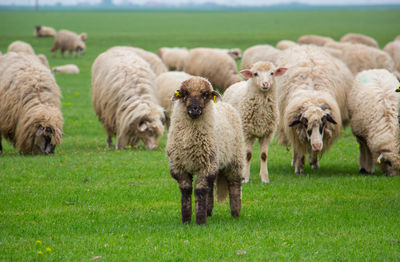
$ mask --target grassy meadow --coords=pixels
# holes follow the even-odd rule
[[[266,261],[270,260],[345,261],[400,261],[400,177],[387,177],[379,170],[373,175],[359,175],[358,170],[358,147],[349,127],[320,161],[320,170],[311,170],[307,163],[304,175],[295,175],[290,163],[292,151],[273,143],[270,148],[269,167],[271,184],[263,186],[258,175],[260,158],[253,157],[250,182],[244,185],[241,218],[235,219],[230,216],[228,203],[222,205],[216,204],[213,217],[207,219],[207,226],[182,225],[180,221],[180,193],[176,182],[170,176],[167,158],[165,154],[166,134],[161,138],[159,149],[147,152],[142,145],[136,150],[115,151],[106,147],[106,136],[91,106],[91,64],[100,53],[115,45],[134,45],[154,52],[161,46],[212,47],[238,47],[244,49],[255,44],[266,43],[274,45],[281,39],[295,40],[303,34],[322,34],[338,39],[347,32],[359,32],[373,36],[382,47],[400,33],[400,10],[362,11],[249,12],[0,12],[0,50],[4,53],[12,41],[21,40],[31,43],[37,53],[46,54],[51,66],[73,63],[78,65],[81,71],[80,75],[55,75],[62,92],[62,108],[65,121],[63,142],[52,156],[20,156],[10,143],[3,140],[3,153],[0,157],[0,261],[86,261],[90,260],[119,261]],[[38,24],[48,25],[58,29],[67,29],[88,34],[86,55],[82,57],[53,58],[50,53],[53,38],[33,38],[34,26]],[[258,155],[258,145],[254,155]]]

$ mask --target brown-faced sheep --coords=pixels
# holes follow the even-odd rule
[[[2,151],[1,140],[2,136],[13,143],[21,154],[49,154],[53,153],[56,145],[61,144],[63,119],[60,107],[60,90],[49,70],[34,58],[27,55],[11,52],[0,57],[0,151]]]
[[[213,89],[209,81],[201,77],[193,77],[184,81],[174,97],[176,100],[171,118],[171,124],[168,135],[167,148],[167,154],[170,160],[170,168],[171,176],[177,180],[181,193],[181,205],[182,223],[191,222],[192,210],[192,184],[193,176],[197,174],[194,193],[196,206],[195,211],[197,224],[205,224],[207,216],[211,216],[214,204],[213,187],[216,178],[218,201],[223,201],[229,192],[231,215],[237,218],[240,214],[241,208],[241,189],[242,171],[244,163],[244,141],[239,113],[232,106],[223,102],[214,103],[219,96]]]
[[[187,48],[181,48],[177,47],[171,48],[163,47],[158,50],[157,54],[161,59],[170,71],[176,70],[177,71],[181,71],[183,70],[184,62],[189,52]]]
[[[156,149],[158,145],[158,139],[163,133],[164,129],[162,121],[164,117],[162,108],[157,103],[154,93],[154,85],[155,75],[148,63],[133,51],[129,51],[125,48],[114,48],[99,55],[96,59],[92,67],[92,99],[95,111],[105,130],[108,136],[107,141],[108,145],[112,147],[112,138],[115,134],[117,138],[116,149],[121,149],[130,146],[136,146],[140,139],[142,140],[147,149]]]
[[[50,51],[54,53],[54,57],[56,54],[57,50],[60,50],[62,57],[64,57],[64,53],[65,51],[69,51],[70,55],[74,52],[75,52],[75,56],[77,57],[79,53],[83,55],[85,51],[86,47],[85,43],[77,33],[66,30],[60,30],[57,34],[55,38],[54,44]]]
[[[75,74],[79,74],[80,72],[79,67],[73,64],[66,64],[68,65],[57,66],[52,68],[52,71],[55,73]]]
[[[217,88],[223,92],[231,85],[242,80],[237,70],[235,61],[227,54],[225,54],[219,51],[206,48],[196,48],[191,50],[190,50],[189,54],[185,61],[184,67],[184,71],[189,74],[197,76],[201,76],[207,78],[215,88]]]
[[[269,45],[257,45],[249,48],[244,51],[241,65],[241,69],[247,69],[253,64],[260,61],[268,61],[274,63],[279,55],[281,51]]]
[[[352,132],[356,136],[360,151],[359,160],[360,173],[374,173],[374,165],[378,159],[378,166],[387,174],[391,176],[399,175],[400,167],[400,160],[398,140],[399,136],[398,111],[399,105],[399,95],[393,91],[399,86],[399,83],[393,74],[384,69],[377,69],[360,72],[356,77],[348,100],[348,106],[351,119]]]
[[[277,65],[288,68],[284,75],[276,79],[278,94],[278,103],[280,118],[277,135],[279,143],[286,146],[293,146],[293,156],[292,163],[295,167],[295,173],[303,173],[305,154],[310,153],[309,162],[312,168],[319,168],[318,157],[322,155],[339,135],[342,124],[348,123],[348,111],[346,105],[346,95],[351,87],[353,78],[352,74],[344,64],[327,53],[320,47],[309,45],[304,45],[285,50],[277,60]]]
[[[368,36],[361,34],[353,33],[349,33],[345,35],[340,39],[340,42],[346,43],[346,42],[354,44],[363,44],[371,47],[378,48],[379,48],[379,46],[376,40],[369,36]]]
[[[294,46],[299,45],[296,42],[288,40],[283,40],[279,41],[276,45],[276,48],[280,50],[284,50]]]
[[[390,55],[393,60],[395,67],[398,72],[400,72],[400,41],[394,41],[390,42],[385,46],[383,50]]]
[[[257,62],[249,69],[243,70],[240,72],[248,81],[242,81],[235,84],[228,88],[224,94],[224,101],[233,105],[239,112],[242,122],[246,147],[246,166],[244,172],[244,182],[248,183],[250,175],[250,166],[254,141],[258,139],[260,146],[260,155],[261,161],[260,172],[260,176],[263,183],[269,183],[269,179],[267,163],[268,155],[268,149],[278,122],[278,116],[277,99],[275,77],[283,75],[287,68],[277,68],[273,63],[267,62]]]
[[[54,28],[45,26],[38,25],[36,26],[35,27],[34,36],[37,37],[54,37],[56,34],[56,30]]]
[[[319,46],[323,46],[326,44],[334,41],[332,38],[328,37],[321,36],[315,35],[305,35],[298,38],[297,43],[302,44],[306,44]]]

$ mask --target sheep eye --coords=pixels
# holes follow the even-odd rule
[[[149,130],[148,135],[150,137],[152,137],[154,134],[155,133],[151,130]]]
[[[209,98],[209,94],[207,93],[203,93],[202,96],[203,99],[205,100]]]
[[[271,72],[270,75],[274,75],[274,72]]]
[[[310,130],[307,130],[308,137],[309,136],[311,136],[312,132],[311,128]]]
[[[255,71],[254,76],[258,76],[258,73],[256,72]]]

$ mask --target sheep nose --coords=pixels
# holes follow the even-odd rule
[[[263,88],[268,88],[269,87],[269,83],[267,82],[263,82],[262,85]]]
[[[321,151],[322,147],[322,144],[320,143],[316,143],[312,144],[312,150],[315,151]]]
[[[193,119],[197,119],[202,113],[202,109],[199,107],[189,107],[188,109],[188,113],[191,118]]]
[[[149,150],[153,150],[157,149],[158,145],[156,144],[151,144],[147,146],[148,151]]]

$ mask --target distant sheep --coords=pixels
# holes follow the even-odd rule
[[[328,37],[321,36],[315,35],[306,35],[299,37],[299,38],[297,42],[300,44],[307,44],[319,46],[323,46],[326,44],[334,41],[332,38]]]
[[[289,40],[283,40],[279,41],[276,45],[276,48],[280,50],[284,50],[294,46],[298,45],[297,43]]]
[[[214,48],[210,48],[219,51],[220,51],[229,55],[230,57],[236,61],[236,60],[240,60],[242,57],[242,53],[241,49],[237,48],[228,49]]]
[[[363,44],[371,47],[378,48],[379,48],[379,46],[376,40],[369,36],[368,36],[361,34],[351,33],[349,33],[345,35],[340,39],[340,42],[346,43],[346,42],[354,44]]]
[[[71,55],[74,51],[77,58],[79,52],[82,56],[84,54],[86,47],[85,43],[77,33],[66,30],[60,30],[57,34],[55,38],[54,44],[50,51],[54,53],[54,57],[56,54],[57,50],[60,50],[62,57],[64,57],[64,51],[69,51]]]
[[[260,61],[268,61],[274,63],[279,55],[281,51],[269,45],[258,45],[250,47],[244,51],[241,65],[241,69],[247,69],[253,64]]]
[[[377,69],[373,70],[369,70],[358,73],[354,81],[354,85],[349,96],[348,103],[351,119],[351,125],[353,133],[356,136],[360,151],[359,159],[360,173],[374,173],[374,164],[378,161],[378,166],[387,174],[391,176],[397,176],[400,170],[400,160],[398,140],[399,136],[398,111],[399,107],[399,95],[393,91],[399,86],[399,83],[393,74],[384,69]]]
[[[244,163],[244,142],[240,117],[237,111],[231,106],[223,102],[214,103],[219,96],[213,89],[209,81],[201,77],[193,77],[184,81],[174,97],[176,101],[172,113],[167,145],[167,154],[170,160],[169,164],[171,176],[177,180],[181,193],[181,207],[182,223],[190,222],[192,215],[192,184],[193,176],[197,175],[194,192],[196,205],[195,210],[197,224],[205,224],[207,216],[211,216],[214,204],[214,196],[213,189],[216,178],[218,202],[224,201],[229,193],[231,216],[239,217],[241,209],[241,190],[242,170]]]
[[[53,154],[56,145],[61,144],[63,119],[60,107],[60,99],[61,95],[60,90],[49,70],[42,65],[37,59],[32,59],[32,56],[11,52],[0,57],[0,152],[2,151],[1,136],[12,142],[21,154]]]
[[[8,52],[22,53],[24,54],[35,55],[35,51],[34,50],[30,44],[22,41],[13,41],[8,47],[7,53]]]
[[[66,64],[68,65],[57,66],[52,68],[52,71],[55,73],[75,74],[79,74],[80,72],[79,67],[73,64]]]
[[[34,36],[37,37],[54,37],[56,34],[56,30],[54,28],[45,26],[37,25],[39,26],[35,26]]]
[[[385,46],[383,50],[390,55],[393,60],[395,67],[398,72],[400,72],[400,41],[394,41],[390,42]]]
[[[348,122],[348,112],[346,104],[346,96],[352,85],[353,76],[346,66],[340,61],[334,58],[317,46],[308,45],[295,47],[285,50],[278,59],[277,64],[288,69],[284,75],[276,79],[278,94],[278,103],[280,118],[277,135],[279,144],[293,147],[293,155],[292,164],[295,168],[295,173],[304,173],[305,154],[310,154],[309,161],[312,168],[319,168],[318,158],[323,154],[340,134],[341,125]]]
[[[176,70],[177,71],[181,71],[183,70],[184,62],[189,52],[187,48],[177,48],[179,47],[171,48],[163,47],[158,50],[157,54],[161,59],[170,71]]]
[[[237,70],[235,61],[228,55],[215,50],[204,48],[197,48],[190,50],[189,54],[185,61],[184,67],[184,71],[189,74],[197,76],[202,76],[208,79],[215,88],[217,88],[223,92],[231,85],[242,80]]]
[[[154,85],[155,75],[147,62],[134,52],[130,51],[125,48],[113,48],[99,55],[96,59],[92,67],[92,100],[96,114],[103,125],[108,137],[107,142],[108,146],[112,147],[112,138],[115,134],[117,138],[116,149],[122,149],[129,146],[135,147],[141,139],[148,150],[156,149],[158,145],[158,139],[163,133],[164,129],[163,124],[164,116],[162,108],[158,105],[154,92]]]
[[[235,84],[228,88],[224,94],[224,101],[231,104],[238,110],[241,117],[246,145],[246,165],[243,176],[245,184],[249,181],[250,173],[250,165],[252,156],[253,144],[257,138],[260,145],[260,155],[261,159],[260,176],[263,183],[269,183],[269,179],[267,163],[268,155],[268,149],[277,125],[278,119],[277,99],[275,77],[283,75],[287,68],[277,68],[272,62],[257,62],[249,69],[242,70],[240,73],[244,76],[247,81],[242,81]]]

